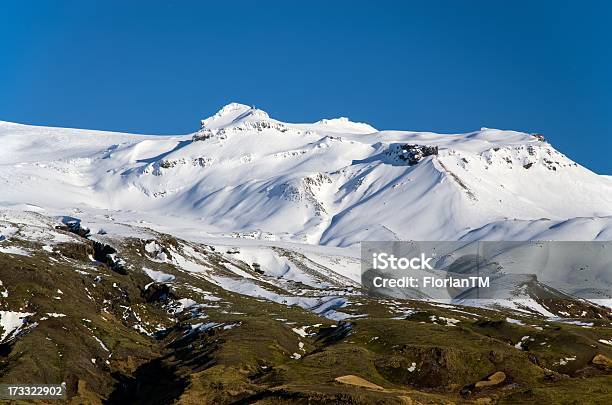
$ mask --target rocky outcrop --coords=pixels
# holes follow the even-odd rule
[[[69,232],[73,233],[86,239],[90,234],[90,229],[82,227],[79,219],[71,217],[64,217],[60,220],[62,221],[62,225],[56,226],[56,229],[60,229]]]
[[[307,204],[312,204],[314,211],[317,216],[321,216],[327,212],[321,201],[316,196],[324,186],[332,183],[330,176],[324,173],[318,173],[299,179],[294,179],[270,189],[270,196],[278,196],[288,201],[293,201],[298,202],[303,201]]]
[[[152,283],[142,290],[141,295],[146,301],[147,303],[162,302],[166,302],[171,299],[176,299],[178,298],[174,293],[171,288],[168,284],[156,283]]]
[[[94,250],[94,259],[99,262],[106,264],[110,269],[119,274],[124,275],[128,275],[127,271],[125,267],[125,263],[122,259],[117,256],[117,250],[111,246],[107,244],[96,241],[92,241],[92,245]]]
[[[290,129],[282,123],[270,120],[261,120],[259,121],[248,121],[240,122],[239,124],[225,128],[211,129],[203,127],[198,132],[193,135],[192,140],[194,142],[207,140],[215,137],[221,139],[225,139],[230,132],[254,131],[261,132],[265,130],[275,130],[282,133],[286,132]],[[301,132],[296,130],[297,133]]]
[[[193,135],[192,140],[194,142],[207,140],[219,134],[224,134],[225,130],[222,129],[218,130],[214,130],[203,128],[197,132]]]
[[[414,165],[420,162],[425,157],[434,155],[438,155],[438,147],[436,146],[421,145],[415,144],[395,144],[390,147],[389,153],[390,155],[408,163],[410,165]]]
[[[411,165],[415,164],[425,157],[434,155],[438,155],[438,146],[433,146],[410,144],[406,144],[402,146],[402,155],[400,155],[400,158],[407,161]]]
[[[499,167],[512,168],[516,166],[520,166],[525,169],[530,169],[537,165],[552,171],[556,171],[565,167],[574,167],[578,165],[572,162],[559,152],[555,150],[547,144],[542,144],[532,143],[527,145],[496,147],[482,152],[481,155],[487,165],[495,165]]]

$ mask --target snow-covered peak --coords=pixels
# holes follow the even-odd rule
[[[233,102],[225,106],[212,116],[201,121],[201,130],[206,131],[214,131],[233,128],[240,130],[257,129],[255,130],[270,129],[275,129],[285,132],[293,128],[299,132],[304,131],[314,131],[322,133],[353,134],[371,134],[379,131],[367,123],[355,122],[351,121],[346,117],[342,117],[330,119],[323,119],[313,123],[297,123],[293,124],[279,121],[271,118],[267,112],[248,105]]]
[[[356,122],[351,121],[346,117],[338,117],[340,118],[327,119],[323,119],[313,124],[313,126],[317,127],[322,127],[324,130],[334,132],[357,133],[371,133],[378,132],[378,130],[370,125],[366,123]]]
[[[233,102],[220,109],[217,113],[210,117],[201,121],[201,125],[202,129],[219,129],[237,125],[246,121],[256,121],[269,120],[270,118],[266,112],[243,104]]]

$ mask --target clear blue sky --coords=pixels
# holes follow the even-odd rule
[[[254,105],[285,121],[303,122],[342,115],[385,129],[429,130],[443,132],[467,132],[484,126],[544,133],[557,148],[579,162],[600,173],[612,174],[612,2],[600,1],[368,1],[192,1],[1,1],[0,6],[0,120],[46,125],[115,130],[140,133],[173,134],[195,131],[200,120],[232,100]]]

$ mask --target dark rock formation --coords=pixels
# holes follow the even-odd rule
[[[438,154],[438,146],[432,146],[412,144],[405,144],[400,146],[401,152],[399,158],[408,162],[408,164],[412,165],[416,164],[425,157]]]

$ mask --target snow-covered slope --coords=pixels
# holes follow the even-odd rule
[[[172,226],[169,222],[211,236],[233,236],[344,247],[355,246],[362,240],[549,239],[610,239],[612,218],[612,180],[607,176],[600,176],[571,161],[537,135],[484,128],[477,132],[450,135],[399,131],[379,131],[366,124],[352,122],[345,118],[322,120],[312,124],[289,124],[270,118],[266,112],[233,102],[202,122],[198,133],[181,136],[150,136],[0,123],[0,206],[29,204],[55,214],[75,209],[97,214],[111,210],[116,218],[151,222],[147,225]],[[431,152],[410,145],[430,146]]]

